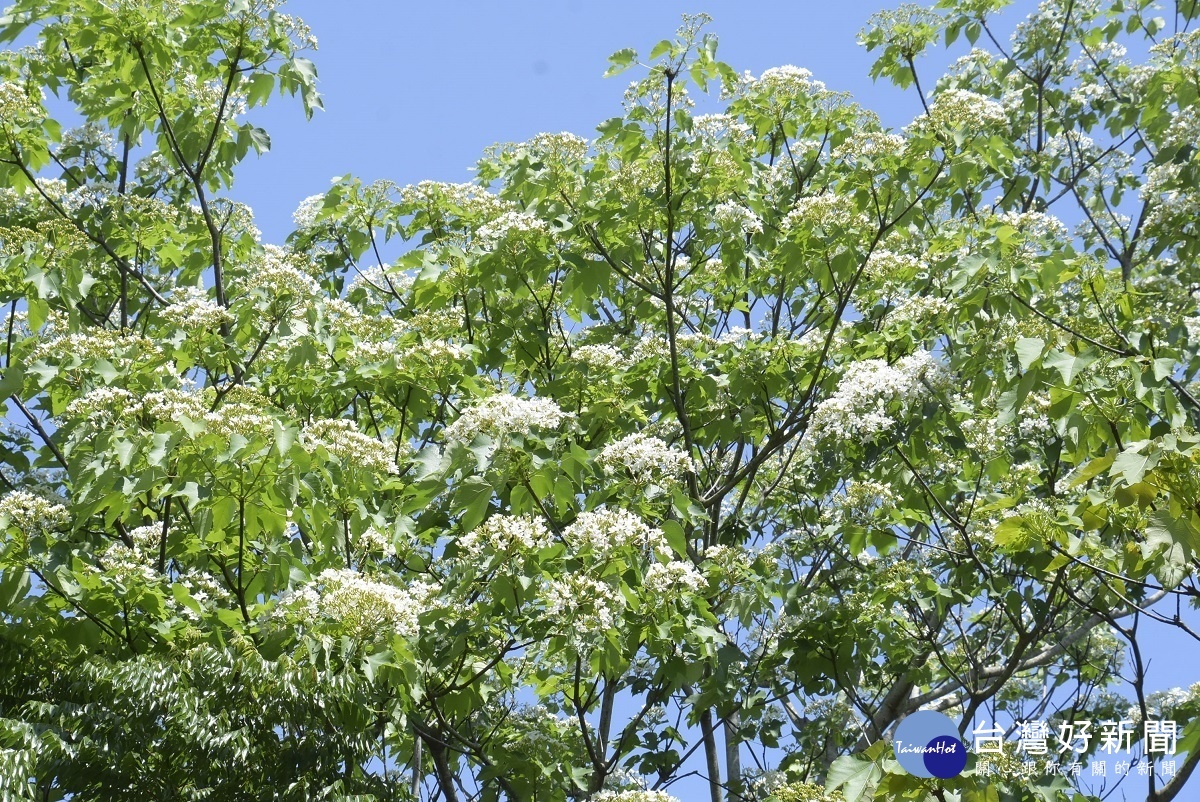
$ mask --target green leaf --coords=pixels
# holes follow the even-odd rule
[[[261,154],[270,150],[271,146],[271,139],[265,130],[259,127],[249,127],[249,134],[251,141],[257,153]]]
[[[1025,527],[1025,520],[1021,515],[1007,517],[997,526],[994,535],[995,544],[1002,548],[1011,549],[1025,549],[1032,540],[1032,536]]]
[[[1045,347],[1045,343],[1042,339],[1036,338],[1028,338],[1022,337],[1017,340],[1015,347],[1019,362],[1022,370],[1028,370],[1031,365],[1040,358]]]
[[[1108,470],[1113,465],[1116,455],[1114,452],[1092,460],[1085,465],[1081,470],[1077,472],[1069,486],[1073,488],[1083,484],[1095,477]]]
[[[826,786],[830,792],[841,789],[846,802],[857,802],[863,798],[869,787],[877,783],[883,772],[876,763],[862,759],[853,755],[844,755],[833,762],[829,769]]]
[[[1156,466],[1160,458],[1160,452],[1154,451],[1149,454],[1139,454],[1139,449],[1145,446],[1131,447],[1117,456],[1113,461],[1109,475],[1120,476],[1128,486],[1141,482],[1147,472]]]
[[[688,553],[686,535],[682,526],[678,521],[672,520],[668,520],[663,523],[661,528],[663,532],[668,544],[679,557],[686,559],[689,557]]]
[[[286,455],[290,450],[298,437],[299,431],[296,427],[289,426],[285,426],[276,420],[272,420],[272,424],[274,436],[275,448],[276,452],[281,456]]]
[[[637,52],[629,47],[616,52],[609,56],[608,60],[611,65],[608,70],[604,73],[604,77],[611,77],[623,72],[635,63],[637,58]]]
[[[1087,354],[1072,355],[1064,351],[1054,350],[1043,359],[1043,364],[1059,371],[1064,383],[1069,385],[1079,373],[1096,359],[1095,355]]]
[[[652,61],[667,53],[672,49],[673,45],[672,41],[667,39],[662,40],[653,47],[649,55],[649,59]]]
[[[20,396],[24,385],[25,371],[18,365],[7,368],[0,377],[0,399],[8,398],[10,396]]]
[[[1165,510],[1157,510],[1151,517],[1146,526],[1146,544],[1154,549],[1181,549],[1184,561],[1192,560],[1192,555],[1200,550],[1200,535],[1188,520],[1172,515]]]
[[[486,480],[476,476],[467,478],[459,487],[455,494],[454,503],[454,509],[463,511],[462,526],[465,531],[469,531],[482,522],[489,508],[494,489]]]
[[[962,797],[962,802],[1000,802],[1000,798],[999,791],[996,786],[990,784],[983,788],[969,788],[964,790]]]
[[[1177,363],[1175,359],[1169,358],[1158,358],[1153,361],[1153,374],[1156,380],[1160,381],[1172,375],[1175,371]]]

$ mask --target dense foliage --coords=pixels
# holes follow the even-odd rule
[[[1200,757],[1200,691],[1149,692],[1138,623],[1154,618],[1196,638],[1183,611],[1196,600],[1200,520],[1198,181],[1200,46],[1195,2],[1170,2],[1162,20],[1145,0],[1046,0],[1003,41],[996,17],[1005,0],[952,0],[877,14],[862,35],[879,76],[917,91],[921,113],[900,132],[795,66],[742,75],[718,61],[702,15],[648,53],[617,52],[610,73],[636,69],[622,110],[591,139],[552,133],[485,153],[474,184],[369,184],[347,177],[302,204],[286,244],[261,244],[249,209],[224,197],[239,161],[270,146],[252,111],[280,91],[318,108],[310,31],[269,0],[19,0],[0,21],[0,38],[38,41],[0,56],[0,302],[7,307],[1,388],[11,418],[0,435],[0,796],[35,799],[665,800],[683,777],[702,776],[713,799],[1078,799],[1112,790],[1092,780],[1029,772],[1011,749],[996,773],[926,781],[902,772],[885,745],[893,725],[918,707],[946,711],[968,739],[978,722],[1175,719],[1181,728],[1176,772],[1129,776],[1121,790],[1148,800],[1176,799]],[[982,43],[923,89],[916,59],[937,41]]]

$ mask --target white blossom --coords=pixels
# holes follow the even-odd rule
[[[16,527],[25,535],[36,532],[43,533],[53,531],[65,527],[69,520],[68,510],[63,504],[25,490],[14,490],[0,498],[0,527]]]
[[[1008,124],[1008,114],[1002,105],[979,93],[961,89],[947,89],[938,93],[930,103],[928,114],[920,117],[904,130],[922,131],[931,128],[936,131],[950,129],[962,130],[971,133],[978,133],[999,128],[1005,128]]]
[[[573,639],[590,639],[603,634],[617,625],[625,605],[623,597],[611,584],[584,574],[569,574],[552,580],[546,588],[546,613]]]
[[[570,545],[580,551],[589,550],[601,557],[621,548],[630,547],[644,553],[671,554],[670,549],[661,530],[648,525],[639,517],[625,510],[603,508],[581,513],[572,524],[565,529],[564,537]]]
[[[549,233],[549,226],[530,212],[507,211],[495,219],[481,226],[477,231],[477,236],[481,243],[488,247],[494,247],[512,237],[521,237],[543,235]]]
[[[335,620],[350,634],[364,640],[385,640],[395,633],[410,639],[418,634],[418,617],[424,601],[403,588],[367,578],[353,571],[338,569],[326,569],[308,585],[284,595],[280,602],[280,609],[303,620],[323,618]]]
[[[493,395],[463,410],[459,417],[444,430],[444,437],[447,442],[469,444],[478,434],[485,434],[496,440],[513,433],[528,435],[538,429],[553,430],[575,416],[560,409],[552,400],[544,398],[533,398],[527,399],[506,395]]]
[[[614,346],[606,344],[588,344],[577,347],[573,354],[574,358],[589,367],[605,371],[621,371],[628,368],[632,360]]]
[[[650,597],[665,601],[677,599],[682,592],[697,593],[706,585],[704,578],[691,563],[679,560],[666,563],[655,562],[650,565],[643,580],[643,589]]]
[[[494,554],[506,554],[515,548],[530,551],[537,550],[553,544],[553,538],[551,532],[540,518],[529,516],[515,516],[495,515],[479,526],[459,538],[457,543],[461,552],[471,558],[478,558],[490,552]]]
[[[677,479],[686,473],[690,465],[690,461],[686,453],[670,446],[659,438],[639,433],[634,433],[606,446],[601,452],[597,460],[600,466],[611,472],[619,470],[627,471],[638,483],[648,483],[661,478]]]
[[[692,120],[693,129],[697,136],[711,140],[720,140],[726,138],[738,143],[744,143],[751,137],[752,133],[750,126],[731,115],[719,113],[715,114],[696,115]]]
[[[860,226],[866,222],[866,215],[858,210],[853,196],[844,194],[827,193],[819,195],[798,198],[791,209],[781,222],[780,229],[785,233],[795,230],[809,231],[819,228],[827,230]]]
[[[302,429],[302,440],[307,449],[312,450],[319,446],[335,457],[351,466],[378,473],[398,473],[398,468],[393,458],[395,452],[394,446],[362,433],[352,421],[341,419],[321,419],[308,424]]]
[[[653,790],[637,790],[609,791],[602,791],[590,797],[590,802],[680,802],[677,798],[663,791]]]
[[[323,207],[326,194],[322,193],[309,196],[302,200],[293,213],[292,217],[296,230],[301,232],[311,230],[315,224],[317,216]]]
[[[720,226],[741,233],[748,233],[753,234],[762,232],[762,221],[753,211],[742,205],[731,202],[722,202],[716,206],[713,212],[713,220]]]
[[[762,90],[767,90],[778,96],[803,96],[819,94],[825,92],[826,88],[823,82],[813,79],[810,70],[792,65],[785,65],[765,70],[757,80],[755,88]]]
[[[140,403],[134,394],[122,388],[101,386],[70,402],[63,411],[66,418],[83,418],[95,425],[107,425],[140,407]]]
[[[869,359],[854,363],[847,367],[834,393],[817,406],[804,440],[808,445],[829,435],[867,441],[896,424],[898,420],[891,408],[899,405],[901,414],[921,398],[926,392],[924,383],[928,381],[935,386],[943,382],[940,368],[930,353],[919,351],[891,365],[880,359]]]
[[[198,287],[186,287],[175,290],[170,303],[162,312],[165,319],[187,332],[212,332],[218,330],[222,325],[233,321],[229,312],[210,298],[207,291]]]
[[[320,287],[313,277],[297,265],[299,257],[281,248],[270,245],[265,245],[258,261],[247,270],[244,280],[250,288],[260,290],[271,300],[287,298],[293,298],[305,303],[320,295]]]
[[[866,131],[849,138],[830,154],[834,159],[845,160],[869,159],[873,160],[896,157],[902,154],[906,146],[906,139],[900,135],[874,131]]]

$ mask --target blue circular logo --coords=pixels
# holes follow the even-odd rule
[[[958,776],[965,768],[967,759],[966,746],[959,738],[957,728],[949,717],[936,711],[917,711],[900,722],[894,734],[893,743],[895,755],[902,768],[910,774],[919,777],[948,779]]]

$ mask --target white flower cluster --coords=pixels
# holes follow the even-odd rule
[[[831,153],[832,158],[839,160],[858,160],[863,159],[876,160],[898,157],[904,152],[907,140],[901,135],[877,131],[866,131],[849,138]]]
[[[597,460],[598,464],[609,472],[625,470],[639,483],[647,483],[661,479],[677,479],[687,472],[691,463],[686,453],[669,445],[660,439],[640,433],[634,433],[608,445],[602,450]]]
[[[973,72],[986,71],[990,69],[996,61],[996,57],[990,52],[984,49],[976,47],[966,54],[959,57],[949,69],[947,73],[958,75]]]
[[[538,429],[553,430],[575,416],[560,409],[552,400],[544,398],[525,399],[507,395],[493,395],[463,410],[459,417],[444,430],[444,437],[447,442],[469,444],[481,433],[498,440],[512,433],[527,435]]]
[[[733,115],[718,113],[714,114],[697,115],[692,120],[693,129],[697,136],[712,141],[722,140],[727,138],[736,143],[746,143],[752,135],[752,128]]]
[[[33,533],[43,533],[64,528],[70,519],[66,506],[60,503],[24,490],[13,490],[0,499],[0,527],[15,527],[26,535]]]
[[[922,326],[935,322],[947,322],[955,308],[951,301],[930,295],[920,294],[901,299],[886,317],[887,326]]]
[[[320,295],[320,287],[313,277],[297,265],[298,257],[282,248],[271,245],[264,245],[262,254],[257,263],[251,266],[246,275],[245,281],[251,288],[263,291],[269,299],[293,298],[303,301],[308,301]]]
[[[484,188],[474,183],[451,183],[431,181],[426,180],[414,185],[408,185],[402,188],[399,193],[401,203],[412,208],[431,211],[435,209],[441,209],[458,214],[472,216],[479,215],[496,216],[509,208],[509,203],[489,192]]]
[[[680,560],[675,560],[664,564],[657,562],[650,564],[643,580],[643,591],[652,598],[664,601],[669,601],[679,598],[681,593],[698,593],[705,587],[706,583],[704,578],[691,563]]]
[[[361,432],[353,422],[345,419],[321,419],[308,424],[302,429],[302,441],[308,449],[323,448],[331,455],[351,466],[371,472],[397,474],[399,469],[393,459],[394,447]]]
[[[368,579],[355,572],[341,569],[327,569],[299,591],[285,594],[280,603],[281,609],[307,620],[326,618],[339,622],[347,632],[363,640],[385,640],[394,633],[411,639],[418,634],[418,618],[424,599],[396,586]]]
[[[212,200],[212,205],[223,221],[223,227],[229,239],[239,239],[244,236],[256,243],[261,242],[261,230],[255,225],[253,210],[246,204],[222,198]],[[200,220],[203,216],[203,212],[197,204],[190,204],[189,208],[194,220]]]
[[[354,550],[360,561],[366,557],[375,557],[382,556],[389,557],[394,555],[396,550],[390,536],[385,532],[374,526],[370,526],[360,535],[354,545]]]
[[[322,193],[309,196],[303,199],[292,214],[293,223],[297,231],[304,232],[311,230],[315,226],[317,216],[323,207],[326,195]]]
[[[95,425],[106,426],[129,413],[139,408],[140,404],[134,394],[121,388],[101,386],[70,402],[65,408],[63,414],[67,418],[82,418]]]
[[[970,452],[981,462],[987,462],[1004,453],[1006,444],[1004,435],[995,416],[983,417],[973,416],[962,421],[960,425]]]
[[[100,576],[102,582],[116,584],[122,591],[127,590],[132,586],[151,585],[163,582],[163,577],[156,572],[152,564],[153,558],[150,553],[138,548],[131,548],[120,542],[114,542],[98,556],[98,566],[88,566],[88,570]]]
[[[169,421],[177,423],[184,417],[197,421],[202,420],[208,409],[203,395],[180,389],[168,389],[147,394],[142,400],[140,410],[156,420]]]
[[[1194,683],[1187,690],[1180,687],[1175,687],[1151,693],[1146,699],[1147,711],[1152,718],[1159,719],[1168,719],[1176,715],[1180,712],[1179,708],[1190,703],[1200,696],[1200,683]],[[1135,706],[1130,708],[1130,714],[1126,717],[1133,719],[1136,724],[1141,722],[1140,709]]]
[[[869,257],[864,268],[863,274],[865,278],[886,284],[902,284],[922,275],[927,267],[922,258],[918,256],[885,249],[876,249]]]
[[[602,791],[590,797],[590,802],[680,802],[677,798],[663,791],[653,790],[625,790],[621,791]]]
[[[487,247],[493,247],[511,239],[520,239],[525,240],[549,233],[549,227],[545,222],[530,212],[508,211],[478,228],[477,233],[478,240]]]
[[[713,219],[718,226],[741,233],[761,233],[763,229],[761,219],[750,209],[742,205],[730,202],[722,202],[716,206],[713,212]]]
[[[1002,105],[978,93],[961,89],[946,89],[935,96],[929,107],[928,115],[922,115],[909,127],[921,130],[928,126],[932,126],[934,130],[963,130],[968,132],[979,133],[1008,126],[1008,117]]]
[[[19,123],[24,122],[39,115],[43,96],[41,90],[35,87],[32,93],[27,85],[9,81],[2,81],[0,85],[0,121],[12,120]]]
[[[570,639],[590,639],[602,635],[616,625],[625,606],[624,599],[617,589],[608,583],[584,574],[570,574],[551,580],[546,589],[546,611],[549,617],[561,624],[563,633]]]
[[[847,367],[834,393],[819,404],[813,414],[803,442],[810,445],[828,436],[837,436],[867,441],[896,424],[898,420],[890,408],[897,405],[901,415],[925,394],[925,381],[936,387],[944,382],[940,367],[929,352],[919,351],[891,365],[880,359],[870,359],[854,363]]]
[[[44,359],[61,362],[98,358],[107,360],[120,368],[128,368],[135,358],[161,356],[161,349],[151,340],[140,335],[96,327],[89,327],[81,331],[58,330],[57,322],[52,321],[43,332],[43,338],[34,348],[29,357],[30,362]]]
[[[112,200],[116,192],[116,186],[105,181],[76,187],[65,193],[59,199],[59,203],[68,215],[75,216],[85,209],[101,210]]]
[[[614,346],[606,344],[589,344],[577,347],[573,354],[574,358],[588,367],[603,371],[618,372],[627,369],[631,363],[631,359]]]
[[[744,345],[751,342],[759,342],[765,340],[766,335],[741,326],[730,326],[715,342],[720,345]]]
[[[246,113],[247,105],[245,98],[237,93],[228,93],[224,81],[214,79],[202,82],[196,74],[188,73],[176,78],[174,85],[175,90],[181,94],[191,108],[201,107],[205,113],[214,112],[223,105],[226,119],[232,119]]]
[[[412,287],[415,282],[415,278],[394,268],[383,266],[374,266],[360,271],[351,282],[346,293],[350,295],[361,289],[373,298],[387,298],[391,299],[398,295],[403,297]]]
[[[1023,234],[1027,239],[1049,239],[1061,241],[1067,237],[1069,232],[1066,225],[1056,217],[1050,214],[1032,211],[1026,212],[1013,212],[1009,211],[996,215],[996,220],[1001,223],[1012,227]]]
[[[603,508],[581,513],[564,532],[564,537],[571,546],[580,551],[589,550],[600,557],[619,549],[629,547],[643,553],[669,555],[671,551],[661,530],[648,525],[637,516],[625,510]]]
[[[216,331],[225,323],[231,322],[232,318],[228,311],[211,299],[207,291],[198,287],[186,287],[176,290],[169,305],[163,309],[162,314],[170,322],[179,328],[191,333]]]
[[[574,163],[582,161],[586,158],[589,145],[588,140],[573,133],[564,131],[557,133],[540,133],[520,146],[531,151],[543,159],[558,163]]]
[[[1047,139],[1042,155],[1053,163],[1064,160],[1072,164],[1082,164],[1094,159],[1101,155],[1101,151],[1092,137],[1076,130],[1067,130]]]
[[[790,100],[826,94],[826,86],[823,82],[813,79],[811,71],[790,64],[765,70],[747,89],[765,93],[773,104],[781,104]]]
[[[1139,192],[1140,199],[1149,203],[1150,209],[1145,224],[1154,228],[1170,226],[1177,221],[1191,221],[1200,216],[1200,196],[1189,183],[1182,179],[1184,164],[1170,163],[1150,166],[1146,172],[1146,179]]]
[[[780,229],[785,233],[795,230],[810,232],[818,228],[828,231],[832,229],[847,229],[864,225],[867,221],[866,215],[857,209],[853,195],[826,193],[821,195],[798,198],[791,209],[781,222]]]
[[[156,420],[180,423],[183,418],[199,423],[204,423],[207,431],[227,438],[235,434],[249,438],[256,436],[270,437],[273,430],[273,418],[263,412],[270,408],[270,402],[251,388],[235,387],[229,391],[223,404],[213,411],[209,410],[211,400],[209,395],[176,389],[171,389],[147,394],[142,401],[140,408],[130,412],[143,413]]]
[[[1025,443],[1034,442],[1042,439],[1053,433],[1054,425],[1049,415],[1051,400],[1049,394],[1045,392],[1031,392],[1026,398],[1021,410],[1017,425],[1017,429],[1020,440]]]
[[[506,554],[515,549],[533,551],[552,545],[553,537],[543,520],[528,515],[520,516],[495,515],[458,539],[457,543],[461,552],[471,558],[478,558],[490,554]]]
[[[204,610],[210,609],[229,597],[228,591],[212,575],[194,568],[189,568],[180,575],[178,582],[185,589],[192,600]],[[188,605],[180,604],[180,611],[184,617],[194,621],[199,619],[199,614]]]
[[[831,499],[831,505],[821,513],[821,523],[828,523],[846,521],[864,521],[894,508],[900,499],[890,486],[873,480],[846,480],[842,492]]]

